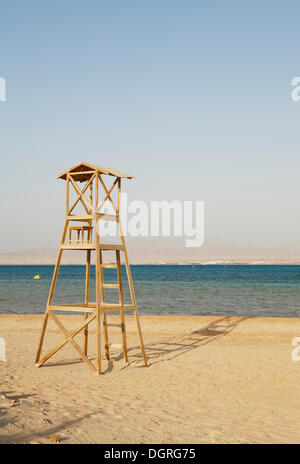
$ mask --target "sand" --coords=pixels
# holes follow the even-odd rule
[[[143,316],[141,321],[149,364],[148,368],[142,367],[133,317],[127,317],[129,363],[125,365],[119,348],[113,349],[111,361],[103,360],[103,375],[97,378],[79,358],[73,347],[69,343],[42,367],[34,367],[34,358],[42,321],[42,315],[0,315],[0,336],[7,340],[7,362],[0,362],[0,443],[54,443],[55,437],[63,443],[300,443],[300,387],[300,363],[292,360],[292,339],[300,336],[300,323],[299,319],[183,316]],[[62,339],[62,335],[51,321],[45,340],[46,347],[51,348]],[[61,316],[67,327],[78,324],[80,316]],[[112,342],[120,344],[120,333],[112,327]],[[94,334],[91,330],[90,353],[94,359]],[[81,342],[83,337],[79,335],[75,339]]]

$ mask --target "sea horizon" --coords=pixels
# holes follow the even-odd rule
[[[193,266],[212,266],[217,265],[224,266],[300,266],[300,262],[287,262],[281,261],[277,262],[259,261],[258,262],[254,261],[233,261],[235,262],[227,261],[213,261],[211,262],[153,262],[137,263],[133,262],[129,265],[134,266]],[[55,267],[55,263],[4,263],[0,265],[1,266],[51,266]],[[61,263],[60,266],[85,266],[85,263]]]
[[[300,313],[300,265],[290,264],[190,264],[131,264],[131,270],[140,315],[205,315],[298,317]],[[33,265],[35,264],[15,265],[0,265],[0,314],[42,314],[45,308],[54,268],[52,264]],[[54,296],[54,303],[84,302],[85,265],[73,264],[63,264],[60,271]],[[95,267],[91,265],[91,301],[95,301],[95,287],[94,283]],[[117,278],[113,269],[106,269],[105,282],[115,282]],[[129,300],[129,295],[124,265],[122,268],[125,299]],[[117,302],[115,290],[106,289],[107,301]],[[36,274],[39,279],[33,279]]]

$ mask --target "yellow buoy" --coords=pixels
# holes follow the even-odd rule
[[[40,279],[40,276],[39,275],[35,275],[34,278],[35,279]]]

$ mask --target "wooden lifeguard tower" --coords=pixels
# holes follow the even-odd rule
[[[120,202],[121,182],[122,178],[130,179],[134,177],[112,169],[87,163],[80,163],[57,176],[57,178],[66,180],[66,216],[60,246],[50,289],[35,361],[37,367],[43,364],[65,345],[70,342],[92,371],[99,375],[101,371],[101,325],[103,329],[106,360],[109,358],[108,326],[120,327],[124,360],[128,362],[124,311],[133,311],[135,317],[143,361],[146,367],[147,363],[130,269],[120,218]],[[85,293],[84,302],[69,304],[53,305],[52,302],[62,256],[64,250],[86,250],[86,260]],[[40,359],[46,329],[49,316],[53,320],[64,335],[64,340]],[[116,221],[120,240],[120,244],[102,244],[99,232],[99,221]],[[83,313],[84,319],[76,330],[68,331],[64,326],[55,313],[60,311],[75,313]],[[87,356],[88,346],[88,325],[95,319],[96,323],[96,367]],[[121,253],[122,253],[127,275],[131,304],[124,304],[121,270]],[[95,302],[90,302],[91,251],[95,251]],[[118,290],[119,303],[108,303],[105,299],[104,292],[106,288]],[[104,272],[106,268],[116,269],[118,283],[104,283]],[[107,312],[120,312],[120,324],[109,324],[107,320]],[[104,264],[103,253],[109,250],[114,253],[115,260],[113,264]],[[82,350],[74,338],[77,334],[84,330],[84,345]],[[115,214],[105,214],[102,207],[109,201]],[[104,175],[116,178],[108,189],[103,179]],[[75,199],[70,206],[70,186],[75,189]],[[83,214],[75,214],[75,210],[81,204],[83,208]],[[117,200],[113,201],[112,193],[115,188]],[[85,181],[83,188],[78,186]],[[99,199],[102,191],[103,198]]]

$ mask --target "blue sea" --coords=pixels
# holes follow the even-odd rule
[[[300,266],[292,265],[132,265],[131,270],[140,314],[163,315],[220,315],[300,317]],[[54,266],[10,266],[0,266],[0,313],[27,313],[36,314],[44,312],[54,267]],[[71,303],[84,301],[85,267],[73,265],[61,266],[54,296],[53,303]],[[105,294],[106,302],[117,302],[117,290],[107,289]],[[116,282],[116,271],[112,269],[105,269],[105,282]],[[91,276],[91,299],[95,302],[95,288],[94,284],[95,270],[92,265]],[[122,271],[126,302],[130,302],[125,270],[123,267]],[[41,277],[37,280],[32,278],[37,274]]]

